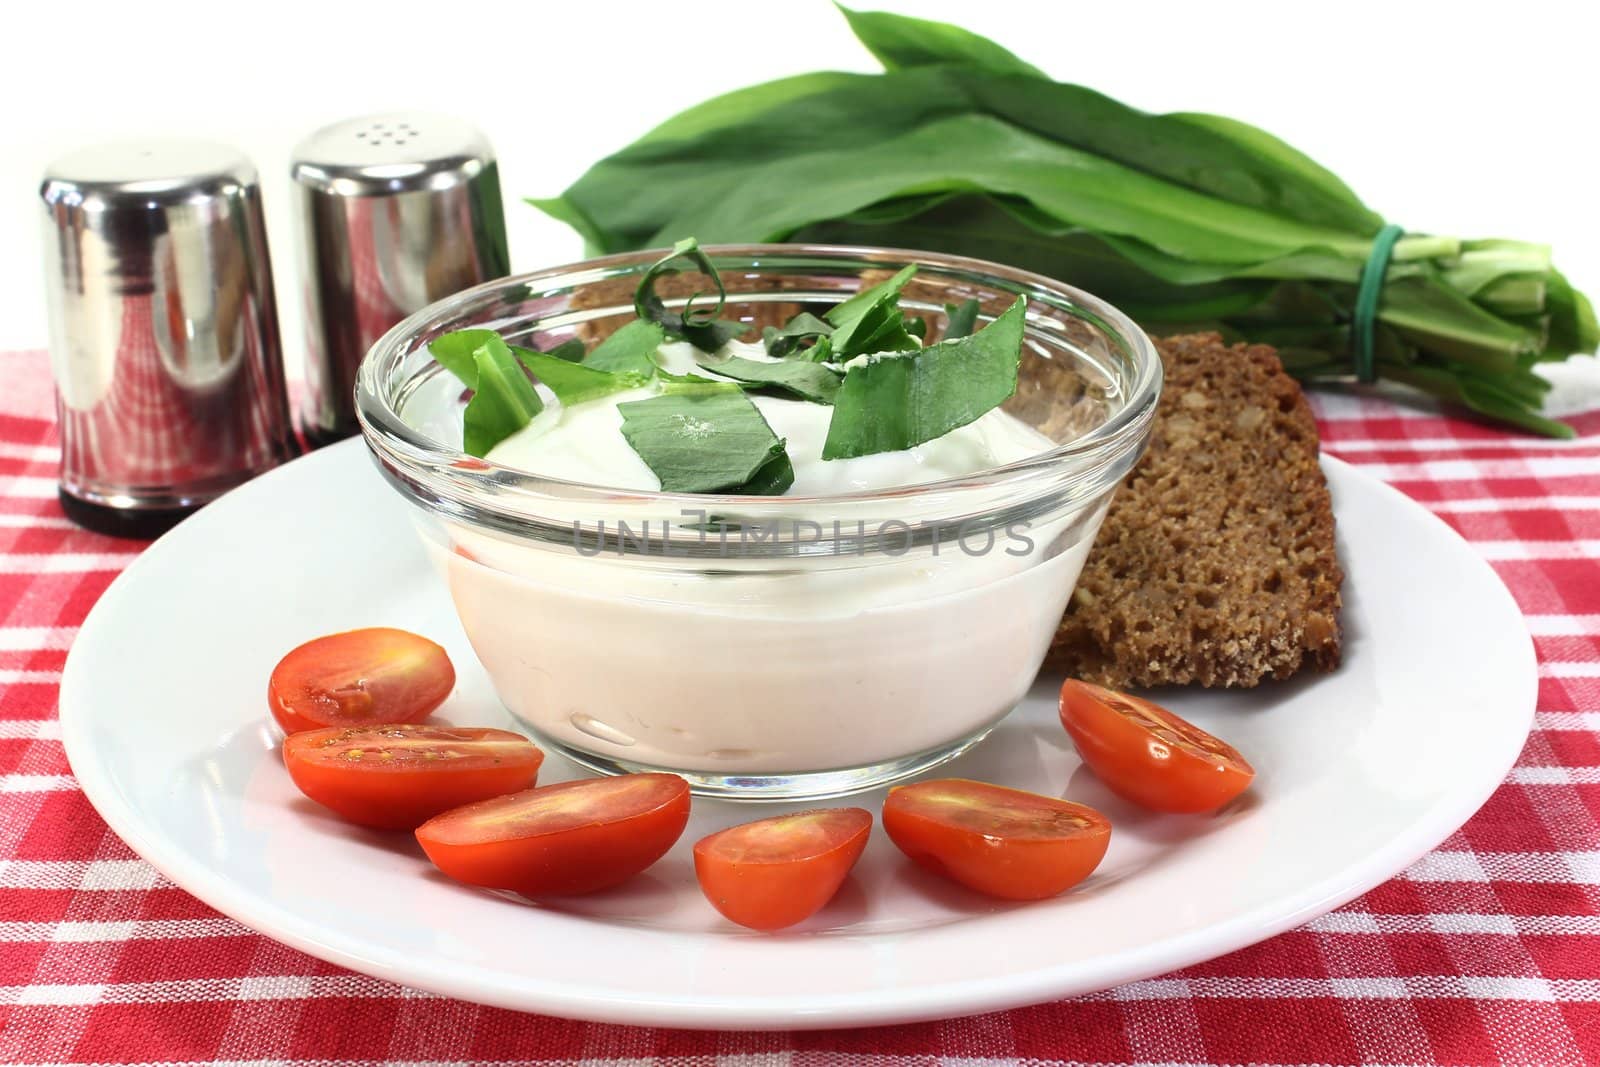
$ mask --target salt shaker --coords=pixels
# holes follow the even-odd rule
[[[256,171],[244,154],[224,145],[189,140],[142,140],[100,145],[65,156],[48,167],[42,185],[50,347],[61,435],[60,501],[68,516],[89,528],[125,536],[151,537],[217,496],[288,457],[293,447],[270,265]]]
[[[388,113],[341,121],[315,132],[295,149],[291,169],[297,197],[301,277],[306,327],[306,389],[299,419],[302,432],[312,444],[325,444],[356,432],[354,386],[357,367],[371,345],[402,318],[446,296],[510,272],[497,163],[487,139],[475,128],[457,119],[424,113]]]

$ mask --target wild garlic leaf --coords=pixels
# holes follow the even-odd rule
[[[789,358],[796,359],[804,359],[816,363],[833,362],[833,348],[831,338],[825,336],[819,338],[811,347],[804,349]]]
[[[907,321],[896,306],[891,305],[880,315],[873,313],[867,317],[876,321],[867,321],[860,332],[841,341],[837,337],[829,339],[834,343],[832,359],[836,362],[847,360],[858,355],[871,355],[890,352],[913,352],[922,347],[919,338],[909,330]]]
[[[695,386],[703,385],[722,386],[733,384],[692,372],[679,373],[667,369],[663,364],[661,355],[658,350],[652,354],[651,361],[655,376],[663,385],[665,391],[685,391]]]
[[[747,330],[743,324],[716,319],[727,298],[724,285],[714,265],[693,237],[677,241],[671,253],[653,264],[641,278],[635,292],[635,309],[639,317],[660,325],[669,335],[683,338],[702,351],[713,353]],[[693,293],[681,312],[670,311],[654,288],[661,278],[681,273],[689,269],[708,276],[715,286],[717,299],[710,309],[693,306],[702,293]]]
[[[738,338],[748,331],[748,327],[744,324],[734,321],[719,319],[699,325],[687,325],[682,336],[700,350],[709,353],[716,353],[729,342]]]
[[[732,494],[754,496],[781,496],[794,482],[795,474],[791,459],[785,449],[780,449],[745,483],[723,491]]]
[[[782,469],[788,462],[783,440],[776,436],[751,400],[734,383],[694,383],[671,386],[662,395],[617,405],[623,417],[622,434],[659,480],[663,491],[700,493],[743,492],[775,496],[792,483],[792,466],[785,481]]]
[[[1262,199],[1266,205],[1304,219],[1371,230],[1382,224],[1340,179],[1279,139],[1231,118],[1200,114],[1144,115],[1079,86],[1055,86],[1042,72],[991,41],[953,25],[879,12],[858,12],[840,8],[859,39],[890,71],[925,66],[953,65],[1001,77],[975,91],[974,105],[1062,141],[1079,144],[1218,196]],[[733,93],[720,99],[724,110],[731,110]],[[1023,75],[1036,80],[1016,79],[1007,75]],[[829,83],[814,83],[819,91]]]
[[[846,360],[857,355],[916,350],[921,344],[907,329],[906,319],[899,308],[899,293],[915,274],[915,265],[906,267],[889,280],[865,290],[829,310],[823,317],[836,328],[830,337],[833,360]]]
[[[489,329],[467,329],[444,334],[430,342],[429,349],[435,360],[460,379],[467,388],[475,388],[477,371],[474,356],[476,349],[490,340],[504,341],[497,332]],[[555,346],[544,353],[569,362],[582,362],[586,348],[581,340],[572,339]],[[534,349],[520,349],[524,351],[539,351]]]
[[[842,329],[848,324],[861,318],[870,309],[892,295],[897,299],[899,294],[917,272],[916,265],[909,265],[884,282],[860,291],[848,299],[830,308],[824,315],[824,319],[835,327]]]
[[[678,386],[733,384],[722,382],[717,379],[708,377],[691,372],[681,374],[669,371],[664,368],[658,366],[656,372],[657,377],[669,391]]]
[[[837,394],[822,457],[826,460],[905,450],[939,437],[984,415],[1015,393],[1021,350],[1026,300],[1021,296],[996,320],[969,337],[944,341],[913,353],[880,356],[850,367]]]
[[[641,387],[649,382],[648,376],[632,372],[609,372],[595,369],[591,366],[569,362],[551,354],[513,346],[511,350],[518,360],[565,406],[570,406],[617,392]]]
[[[763,343],[767,354],[776,357],[784,357],[795,351],[807,340],[819,340],[832,334],[834,327],[825,321],[807,312],[800,312],[793,317],[781,328],[769,326],[763,330]]]
[[[720,241],[782,241],[929,248],[996,261],[1078,283],[1121,307],[1154,333],[1206,321],[1248,340],[1278,344],[1292,373],[1311,382],[1351,370],[1349,291],[1383,222],[1337,176],[1278,138],[1230,118],[1188,113],[1148,115],[1083,86],[1056,83],[993,43],[953,26],[882,13],[846,12],[859,38],[889,69],[881,75],[810,74],[727,93],[665,122],[644,139],[595,164],[560,198],[540,205],[580,229],[598,253],[648,247],[685,232]],[[1591,303],[1552,268],[1479,291],[1457,273],[1456,252],[1480,243],[1420,233],[1402,240],[1387,274],[1377,341],[1393,350],[1378,362],[1379,375],[1540,432],[1571,433],[1535,412],[1543,394],[1529,382],[1531,362],[1595,349],[1600,333]],[[1319,300],[1284,301],[1282,283],[1301,281]],[[1490,270],[1509,271],[1521,254],[1501,246]],[[820,341],[791,358],[822,360]],[[1499,392],[1486,401],[1485,369]]]
[[[954,25],[882,12],[858,11],[839,5],[839,9],[860,41],[890,70],[949,63],[957,63],[1001,74],[1018,74],[1045,79],[1045,74],[994,42]]]
[[[478,372],[474,354],[478,348],[491,339],[499,340],[499,335],[495,331],[486,329],[468,329],[443,334],[430,342],[428,347],[433,358],[463,383],[467,389],[476,389]]]
[[[574,337],[547,350],[546,354],[571,363],[583,363],[586,357],[587,349],[583,342]]]
[[[786,360],[779,362],[765,362],[738,357],[729,358],[705,365],[707,369],[723,376],[753,387],[769,387],[779,389],[811,402],[827,405],[831,405],[840,385],[842,375],[824,364],[800,360]]]
[[[1123,235],[1189,260],[1246,265],[1314,246],[1355,253],[1381,224],[1382,219],[1320,180],[1310,184],[1231,137],[1175,116],[1144,115],[1084,88],[970,68],[912,67],[785,103],[682,142],[638,144],[594,165],[563,197],[602,221],[610,252],[659,242],[662,234],[697,233],[712,241],[789,240],[798,229],[898,198],[980,191],[1025,201],[1067,227]]]
[[[542,410],[543,404],[519,362],[500,338],[491,332],[491,337],[473,351],[475,391],[463,412],[463,448],[468,454],[482,458],[501,441],[522,429]]]
[[[974,331],[980,306],[978,301],[974,298],[965,301],[959,305],[949,304],[944,305],[947,319],[943,340],[959,339],[971,335]]]
[[[656,351],[665,340],[665,332],[659,324],[642,319],[635,319],[614,332],[598,345],[586,358],[583,365],[598,371],[632,373],[648,377],[656,371],[654,359]]]

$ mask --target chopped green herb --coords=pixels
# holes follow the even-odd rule
[[[885,298],[892,295],[897,302],[898,295],[915,275],[917,271],[915,264],[903,268],[886,281],[859,291],[853,296],[830,308],[824,315],[825,320],[837,327],[842,328],[848,323],[861,318],[873,306],[882,303]]]
[[[793,464],[785,448],[779,450],[751,478],[741,485],[722,491],[733,494],[755,496],[780,496],[792,486],[795,476]]]
[[[718,379],[692,373],[679,374],[657,367],[657,376],[670,392],[671,386],[682,385],[704,385],[735,384],[730,382],[723,382]]]
[[[814,403],[831,405],[840,385],[842,375],[826,365],[802,360],[787,360],[780,362],[764,362],[738,357],[730,357],[706,366],[717,374],[751,386],[777,388]]]
[[[668,370],[662,365],[659,353],[653,353],[652,358],[652,365],[656,377],[660,380],[667,391],[672,391],[679,386],[732,384],[691,372],[681,374]]]
[[[742,324],[716,319],[726,300],[725,288],[715,266],[693,237],[677,241],[670,254],[654,263],[641,278],[635,293],[635,308],[639,317],[658,324],[670,335],[683,338],[702,351],[714,353],[747,329]],[[715,305],[709,309],[695,309],[694,302],[702,293],[693,293],[681,312],[670,311],[654,288],[660,278],[680,273],[686,270],[693,270],[708,276],[715,285],[717,297]]]
[[[429,349],[435,360],[457,377],[469,388],[475,388],[477,373],[474,354],[478,347],[491,340],[504,342],[497,332],[489,329],[467,329],[444,334],[430,342]],[[582,362],[586,350],[581,340],[571,339],[541,353],[569,362]],[[536,349],[516,349],[520,351],[540,351]]]
[[[792,483],[793,473],[782,439],[778,438],[740,387],[731,383],[697,383],[672,385],[663,395],[617,405],[623,417],[622,434],[659,480],[663,491],[673,492],[779,494]]]
[[[491,340],[479,345],[473,352],[475,369],[473,386],[475,390],[463,413],[463,445],[465,452],[481,458],[501,441],[522,429],[542,410],[543,404],[516,358],[498,336],[491,333]]]
[[[649,383],[649,376],[632,372],[610,372],[595,369],[591,366],[569,362],[554,355],[512,346],[511,351],[565,407],[624,390],[639,388]],[[504,343],[495,338],[489,345]]]
[[[797,359],[805,359],[819,363],[833,361],[833,347],[831,337],[824,336],[817,339],[816,343],[791,357]]]
[[[833,361],[840,362],[858,355],[870,355],[891,352],[913,352],[922,347],[920,339],[908,329],[908,321],[896,306],[891,305],[872,330],[841,341],[837,336],[833,339]]]
[[[648,377],[656,372],[655,353],[666,338],[661,325],[642,319],[635,319],[615,331],[597,346],[585,360],[584,365],[597,371],[632,373]]]
[[[863,291],[830,309],[823,317],[836,328],[830,337],[833,360],[846,360],[857,355],[916,350],[921,344],[907,329],[906,318],[899,308],[899,294],[916,272],[916,266],[908,266],[887,281]]]
[[[773,357],[784,357],[799,348],[804,341],[825,339],[832,334],[834,327],[825,321],[807,312],[800,312],[789,320],[782,328],[768,326],[763,331],[763,341],[766,352]]]
[[[965,301],[959,305],[945,304],[947,320],[943,340],[949,340],[961,338],[971,335],[975,330],[977,317],[980,309],[979,301],[974,298]]]
[[[976,419],[1006,400],[1016,391],[1026,300],[1021,296],[1005,313],[972,336],[945,341],[913,353],[877,356],[850,367],[837,394],[822,459],[838,459],[907,449],[937,438]]]
[[[587,349],[583,342],[576,338],[558,344],[545,353],[570,363],[581,363],[585,361]]]
[[[468,329],[444,334],[429,342],[429,350],[434,359],[462,382],[467,389],[477,389],[478,372],[474,354],[478,348],[491,339],[499,340],[499,335],[494,331],[486,329]]]

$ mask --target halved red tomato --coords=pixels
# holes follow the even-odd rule
[[[834,896],[865,848],[872,826],[872,814],[861,808],[836,808],[786,814],[731,827],[702,838],[694,847],[695,872],[704,894],[717,910],[735,923],[758,930],[775,930],[796,924],[821,909]]]
[[[965,779],[942,779],[894,787],[889,792],[882,815],[885,830],[897,846],[917,863],[979,892],[1006,899],[1033,900],[1054,896],[1082,881],[1098,866],[1108,847],[1111,824],[1093,808],[1052,797]]]
[[[643,871],[668,851],[684,831],[691,807],[688,783],[678,775],[650,773],[564,782],[467,805],[435,817],[417,828],[416,837],[430,860],[445,874],[466,884],[514,891],[530,897],[580,894],[614,886]]]
[[[1084,762],[1116,795],[1159,812],[1194,813],[1213,811],[1247,790],[1256,772],[1233,747],[1155,703],[1069,678],[1060,691],[1060,718]]]
[[[283,758],[292,780],[306,796],[352,822],[381,829],[414,829],[436,815],[462,805],[533,787],[545,754],[523,736],[499,729],[399,724],[348,729],[336,727],[292,733],[283,744]]]
[[[269,680],[268,700],[273,715],[286,733],[332,726],[353,727],[418,721],[433,711],[448,696],[455,684],[455,671],[443,647],[408,631],[390,628],[366,628],[324,636],[296,647],[279,662]]]

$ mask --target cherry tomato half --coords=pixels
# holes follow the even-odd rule
[[[1134,803],[1160,812],[1195,813],[1213,811],[1242,793],[1249,786],[1256,772],[1233,747],[1150,701],[1069,679],[1061,689],[1060,718],[1085,764],[1116,794]]]
[[[777,816],[724,829],[700,840],[694,847],[695,874],[706,897],[728,920],[756,930],[776,930],[798,923],[821,909],[836,893],[864,850],[872,827],[872,815],[860,807],[812,810]]]
[[[458,806],[533,787],[545,754],[523,736],[503,730],[406,724],[388,724],[350,729],[336,727],[292,733],[283,744],[283,758],[292,780],[306,796],[351,822],[376,828],[412,830],[436,815]]]
[[[415,834],[428,858],[445,874],[466,884],[514,891],[530,897],[580,894],[614,886],[643,871],[668,851],[684,831],[691,806],[688,782],[674,774],[650,773],[564,782],[467,805],[435,817],[418,828]]]
[[[412,633],[393,628],[368,628],[328,635],[303,644],[288,653],[272,672],[267,696],[272,713],[286,733],[332,726],[353,727],[419,721],[447,698],[455,683],[455,670],[442,646]]]
[[[917,863],[979,892],[1010,900],[1034,900],[1054,896],[1082,881],[1098,866],[1108,847],[1111,824],[1093,808],[1051,797],[964,779],[944,779],[891,787],[882,814],[885,830],[896,845]]]

